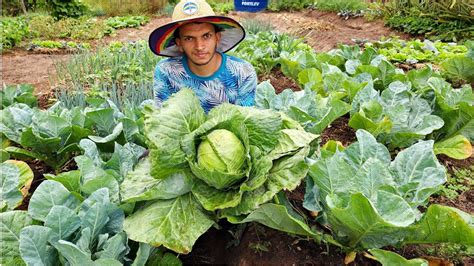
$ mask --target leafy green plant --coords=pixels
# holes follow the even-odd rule
[[[310,46],[304,43],[302,39],[296,39],[290,35],[271,32],[266,32],[266,31],[250,35],[233,50],[232,50],[231,54],[244,59],[250,62],[255,67],[257,74],[269,74],[271,70],[275,68],[279,62],[282,53],[292,53],[296,51],[308,51],[313,49]]]
[[[63,49],[71,51],[74,50],[90,50],[91,48],[90,44],[88,43],[79,43],[71,41],[66,42],[64,41],[39,40],[38,40],[33,40],[28,50],[35,50],[39,48],[42,49]]]
[[[44,41],[37,40],[33,40],[32,43],[35,47],[36,46],[44,48],[64,48],[63,43],[62,43],[58,41],[52,41],[48,40]]]
[[[304,127],[306,131],[316,134],[320,134],[323,130],[339,117],[342,116],[350,111],[350,105],[338,99],[330,98],[324,98],[312,91],[308,88],[303,91],[295,92],[288,89],[285,90],[278,95],[276,95],[274,88],[268,81],[258,84],[256,92],[256,106],[265,109],[271,109],[284,112],[291,118],[298,122]]]
[[[420,63],[425,62],[438,64],[447,59],[459,56],[462,56],[466,54],[468,50],[465,45],[437,41],[433,42],[426,40],[422,41],[417,39],[408,41],[397,39],[389,39],[371,43],[365,43],[365,48],[370,47],[375,49],[377,53],[385,56],[389,61],[394,62]]]
[[[30,32],[27,20],[26,21],[25,17],[20,16],[20,17],[9,18],[9,17],[1,17],[2,32],[2,36],[0,45],[0,51],[3,52],[3,51],[14,47],[18,44],[24,39],[30,35]]]
[[[379,262],[383,265],[399,265],[420,266],[427,266],[430,264],[425,259],[419,258],[408,260],[396,253],[390,251],[379,249],[370,249],[369,251],[371,255],[366,255],[366,257],[373,259]]]
[[[55,66],[57,73],[57,80],[54,81],[59,90],[67,90],[71,91],[84,90],[88,90],[92,88],[100,89],[105,87],[112,91],[114,84],[119,87],[129,86],[140,84],[152,83],[153,76],[153,72],[157,62],[162,59],[152,53],[144,41],[133,43],[112,42],[108,46],[99,48],[95,51],[85,51],[75,55],[69,60],[62,62],[58,62]],[[118,90],[120,88],[114,87]]]
[[[295,1],[289,0],[269,0],[267,8],[272,11],[296,10],[299,10],[310,7],[313,5],[314,1],[312,0],[299,0]]]
[[[34,89],[33,85],[28,84],[21,84],[17,85],[4,85],[3,89],[0,92],[0,100],[2,104],[1,109],[3,109],[15,103],[23,103],[31,107],[37,107],[38,103],[37,97],[33,95]]]
[[[125,257],[128,253],[127,237],[122,228],[122,223],[124,219],[124,212],[109,201],[109,191],[105,188],[99,189],[81,203],[74,195],[58,182],[48,180],[41,183],[31,198],[28,210],[28,214],[34,219],[42,222],[42,225],[33,225],[24,227],[20,233],[19,249],[22,259],[28,264],[42,263],[48,265],[55,261],[61,261],[65,262],[91,265],[93,261],[97,264],[104,263],[124,263]],[[50,195],[56,195],[54,200]]]
[[[145,16],[125,16],[123,17],[111,17],[106,19],[105,22],[106,25],[115,29],[128,28],[136,28],[141,26],[144,25],[150,21],[149,17]]]
[[[163,104],[163,108],[150,110],[145,117],[145,134],[150,152],[149,158],[139,163],[133,172],[129,174],[121,185],[122,198],[125,202],[148,201],[145,205],[126,218],[124,225],[125,230],[131,239],[147,243],[160,244],[179,253],[188,253],[198,237],[210,228],[218,218],[224,218],[234,223],[254,221],[266,210],[258,208],[268,202],[281,190],[293,190],[307,173],[306,163],[304,159],[310,151],[310,145],[318,136],[305,132],[296,122],[274,111],[222,104],[211,110],[207,116],[193,92],[188,89],[182,89]],[[227,130],[236,136],[243,146],[244,152],[240,159],[227,157],[225,141],[215,144],[210,136],[215,130]],[[214,167],[205,167],[200,163],[199,146],[209,138],[212,149],[222,161],[222,169]],[[241,167],[232,166],[234,160],[243,162]],[[176,222],[182,225],[175,227]],[[254,211],[260,213],[252,215]]]
[[[345,10],[346,11],[359,11],[364,10],[367,8],[367,4],[365,1],[357,0],[333,0],[331,1],[315,1],[314,6],[317,9],[325,11],[330,11],[337,12]]]
[[[114,32],[114,29],[106,24],[103,20],[92,18],[83,17],[79,18],[64,18],[56,21],[53,17],[42,15],[35,15],[30,20],[29,24],[32,34],[39,38],[44,39],[69,38],[82,40],[99,39]]]
[[[207,2],[209,3],[209,4],[215,12],[223,14],[226,14],[235,9],[233,1],[226,0],[222,1],[217,0],[211,0]]]
[[[165,7],[168,3],[174,7],[177,1],[161,0],[152,0],[148,1],[136,0],[121,0],[119,4],[115,2],[111,2],[110,0],[83,0],[89,8],[94,15],[103,16],[116,16],[139,15],[148,14],[152,15],[157,13]]]
[[[85,124],[85,118],[83,113],[79,109],[65,110],[55,113],[54,106],[48,110],[44,111],[30,108],[23,104],[15,104],[1,111],[4,118],[1,122],[2,127],[0,132],[12,141],[20,145],[22,148],[10,146],[5,149],[12,157],[36,159],[43,161],[52,167],[57,171],[68,161],[75,152],[80,151],[77,143],[79,139],[87,137],[91,132]]]
[[[441,20],[434,18],[424,16],[417,11],[413,11],[408,15],[397,14],[386,19],[385,24],[390,27],[415,35],[423,35],[428,38],[436,40],[451,41],[469,40],[474,38],[472,22],[468,22],[460,20]]]
[[[461,55],[447,59],[440,64],[443,70],[443,74],[450,80],[457,82],[461,81],[462,82],[474,84],[474,74],[471,72],[474,67],[474,41],[467,41],[466,44],[468,51],[465,55]]]
[[[87,12],[87,7],[79,0],[37,0],[36,5],[46,8],[51,14],[55,19],[59,19],[69,17],[77,18],[82,16]]]
[[[365,129],[375,136],[392,149],[399,147],[407,147],[443,126],[444,122],[439,116],[432,115],[433,111],[427,101],[418,97],[411,92],[406,84],[397,81],[390,84],[380,95],[372,86],[367,86],[357,93],[352,103],[351,119],[349,121],[349,125],[355,129]]]
[[[446,242],[472,245],[474,241],[474,229],[470,223],[471,216],[457,209],[438,205],[431,205],[423,215],[417,208],[426,204],[430,196],[437,191],[446,180],[446,169],[437,161],[433,151],[433,141],[421,141],[400,152],[392,162],[388,148],[381,144],[369,133],[359,129],[356,133],[358,141],[352,144],[342,151],[322,154],[310,167],[308,184],[311,189],[305,196],[304,206],[311,211],[318,211],[327,224],[336,240],[349,250],[357,250],[383,247],[389,245],[432,243]]]

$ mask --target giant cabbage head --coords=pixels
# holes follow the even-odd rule
[[[263,204],[271,200],[282,190],[293,190],[299,185],[308,172],[308,166],[305,160],[318,136],[307,132],[295,121],[276,111],[222,104],[214,108],[207,114],[203,110],[198,99],[190,89],[182,89],[171,97],[158,109],[150,108],[145,117],[145,133],[150,151],[149,157],[140,163],[125,179],[121,186],[121,199],[127,202],[150,201],[127,218],[124,224],[125,230],[131,239],[155,245],[161,245],[180,253],[188,253],[196,239],[214,224],[217,219],[224,218],[231,222],[239,223]]]
[[[199,145],[197,153],[198,166],[208,172],[219,172],[223,174],[224,178],[217,180],[207,180],[206,175],[202,176],[203,181],[217,188],[224,188],[236,182],[244,175],[245,163],[246,159],[245,148],[243,144],[237,136],[231,132],[225,129],[216,129],[205,136]],[[230,177],[226,179],[226,175]]]

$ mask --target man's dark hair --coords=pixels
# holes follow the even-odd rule
[[[180,27],[178,27],[174,32],[173,36],[176,40],[176,38],[180,38]],[[214,27],[215,33],[223,31],[220,27],[214,24],[210,23]],[[207,22],[191,22],[193,23],[200,24],[205,23]]]

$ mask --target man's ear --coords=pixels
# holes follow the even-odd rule
[[[215,36],[216,34],[216,39],[218,45],[221,39],[221,32],[216,32]]]
[[[184,51],[181,45],[181,39],[177,38],[175,38],[175,42],[178,48],[181,53],[184,52]]]

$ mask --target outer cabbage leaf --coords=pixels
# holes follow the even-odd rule
[[[159,199],[171,199],[187,193],[190,191],[195,178],[191,172],[185,169],[175,173],[163,179],[157,179],[152,177],[150,172],[151,170],[151,162],[150,158],[144,159],[137,165],[133,171],[129,172],[120,186],[122,201],[130,202]]]
[[[61,184],[57,182],[48,180],[42,182],[33,195],[30,200],[28,208],[28,212],[35,220],[45,221],[47,216],[52,208],[55,206],[65,206],[69,208],[73,209],[79,205],[79,201]]]
[[[124,229],[131,240],[148,243],[154,246],[158,246],[162,245],[176,252],[188,254],[197,238],[207,231],[214,223],[208,214],[203,211],[200,205],[194,198],[192,194],[188,194],[180,196],[174,199],[166,200],[159,200],[152,202],[126,218],[124,224]]]
[[[409,227],[410,232],[404,242],[417,244],[424,243],[440,243],[445,242],[458,243],[466,245],[474,245],[474,219],[472,215],[451,207],[439,205],[431,205],[420,221]]]
[[[56,250],[50,245],[48,241],[51,235],[51,229],[46,227],[35,225],[30,225],[22,229],[20,235],[20,243],[19,247],[21,256],[24,261],[29,265],[53,265],[58,259],[58,255]]]
[[[0,213],[0,245],[2,248],[0,259],[0,263],[3,265],[25,265],[21,258],[19,249],[20,233],[21,229],[25,227],[33,224],[33,221],[26,211],[10,211],[8,212]]]
[[[461,160],[469,158],[472,154],[473,150],[472,146],[470,142],[467,138],[462,135],[457,135],[442,141],[436,142],[434,146],[434,150],[435,154],[444,154],[452,158],[456,159]]]
[[[160,109],[156,109],[145,115],[145,133],[149,143],[150,151],[150,155],[152,162],[152,169],[151,173],[153,177],[161,179],[178,170],[183,168],[186,164],[186,154],[181,150],[181,146],[179,140],[200,126],[207,119],[198,99],[190,89],[182,89],[167,100]]]
[[[372,258],[380,262],[383,266],[386,265],[396,265],[417,266],[427,266],[429,265],[428,261],[425,260],[420,258],[408,260],[396,253],[384,250],[378,249],[370,249],[369,252],[373,255],[368,258]]]
[[[244,193],[240,204],[235,207],[222,210],[221,215],[223,217],[229,217],[247,214],[256,209],[262,204],[272,199],[276,194],[282,190],[293,190],[299,185],[306,175],[308,171],[308,167],[304,160],[305,157],[308,156],[309,151],[309,147],[305,147],[297,151],[293,154],[289,154],[273,161],[273,165],[268,174],[268,180],[260,187],[255,190]]]
[[[288,212],[287,208],[285,206],[271,203],[267,203],[262,205],[257,209],[248,215],[245,219],[241,221],[242,223],[249,222],[258,222],[267,226],[271,228],[292,234],[297,235],[301,235],[305,236],[314,237],[318,236],[318,234],[312,231],[302,220],[292,216]]]

